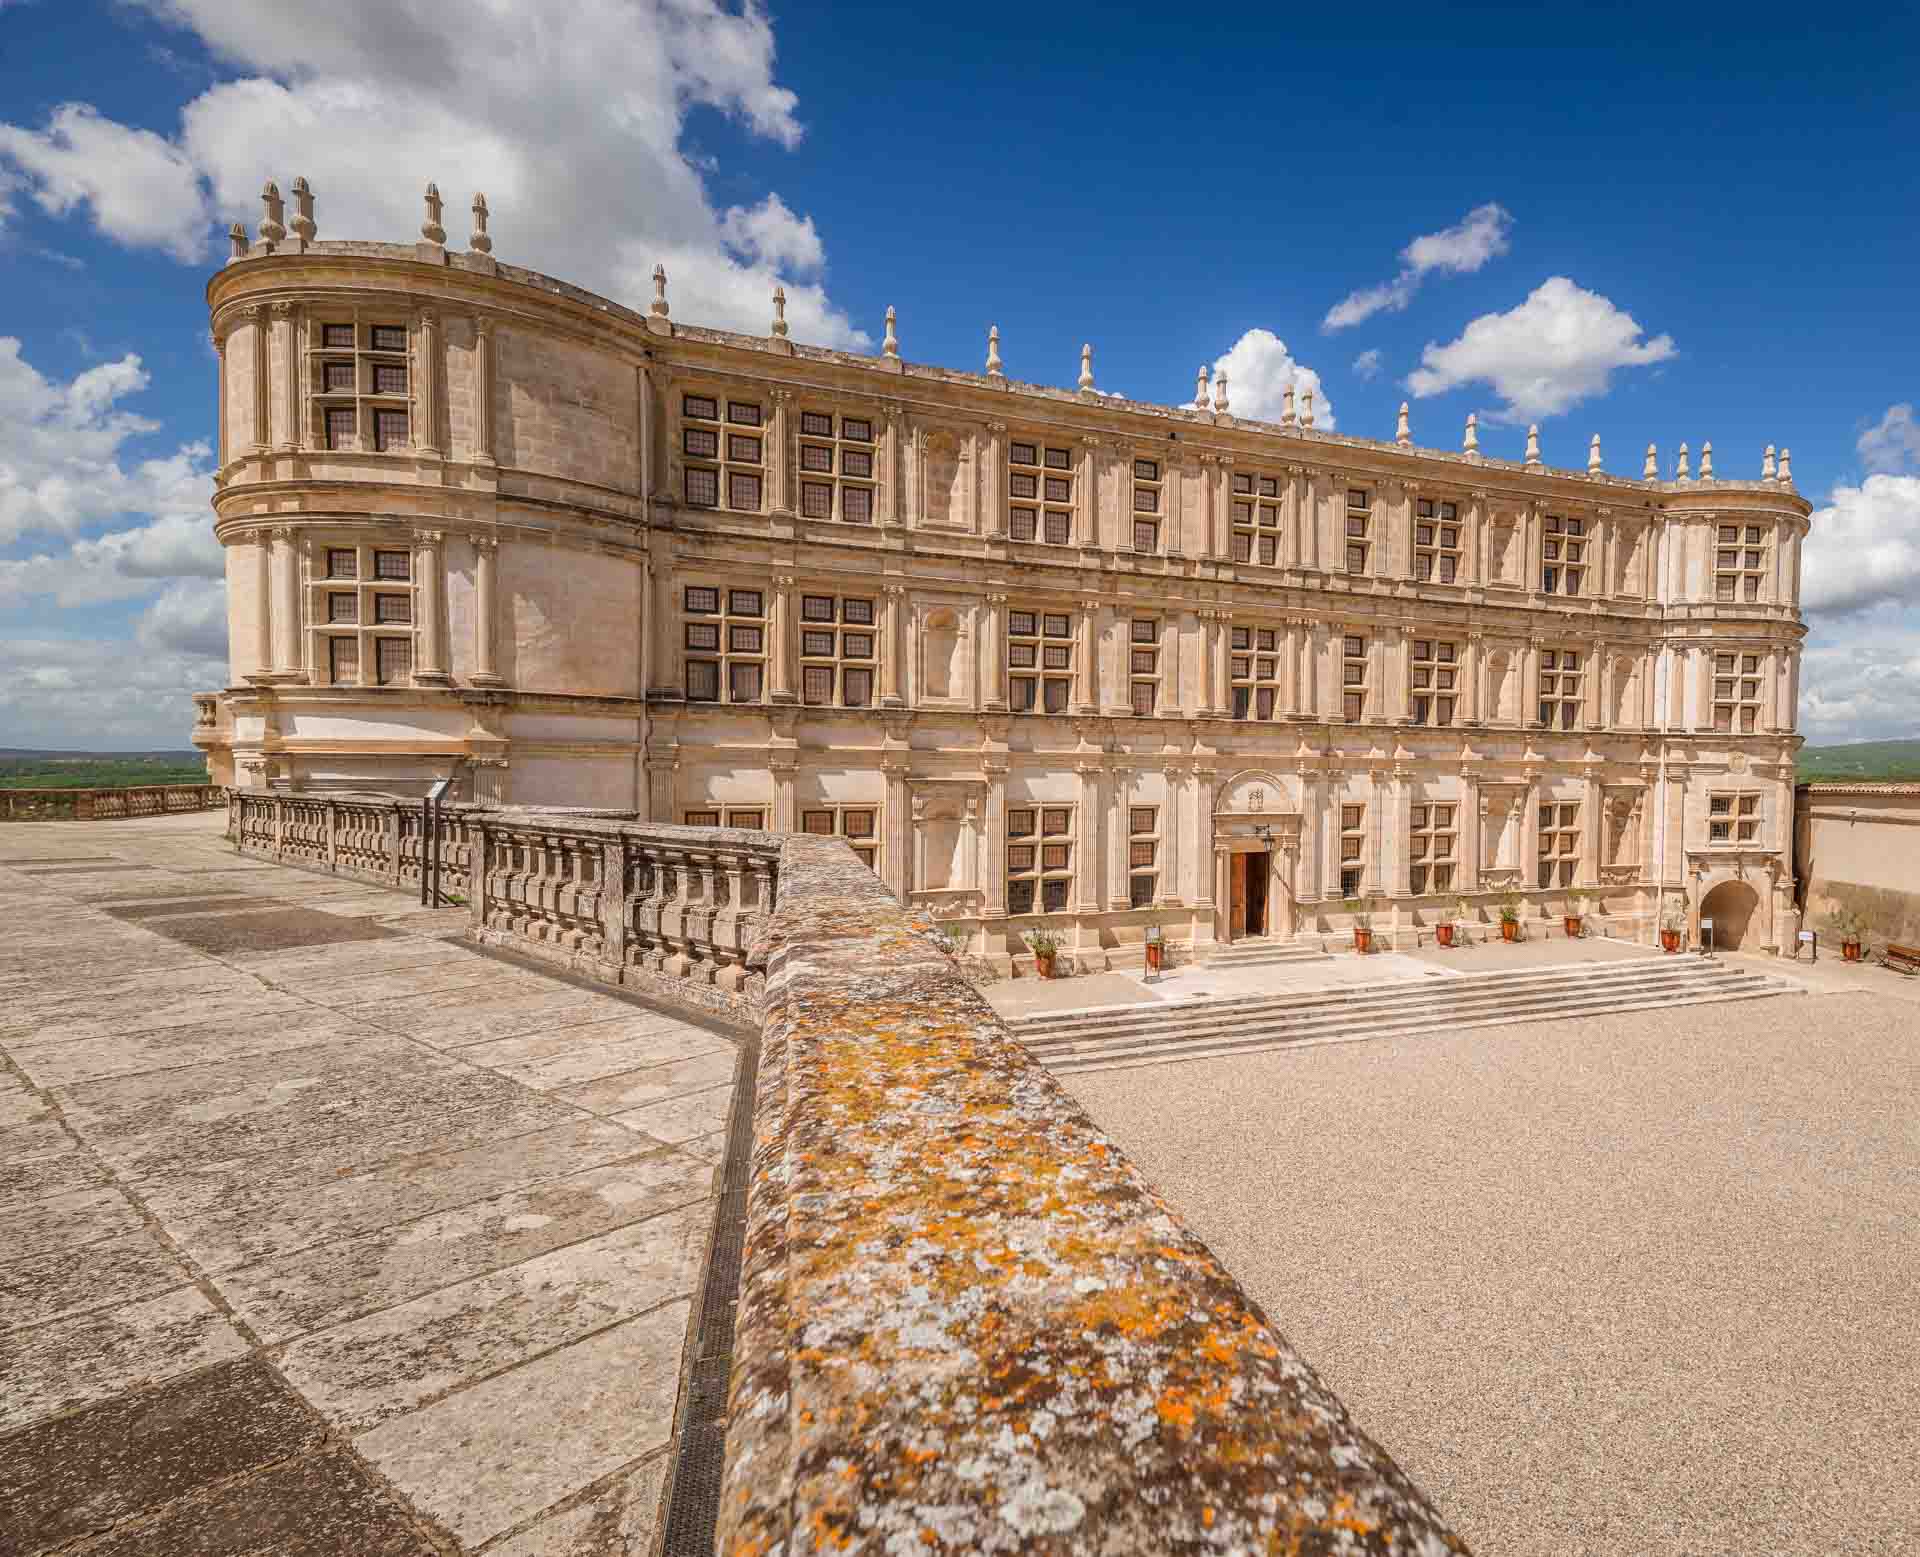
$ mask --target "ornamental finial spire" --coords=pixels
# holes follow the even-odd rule
[[[286,236],[286,229],[284,225],[284,202],[276,184],[269,179],[262,189],[263,217],[259,226],[259,237],[267,252],[272,253]]]
[[[1080,391],[1085,393],[1094,391],[1095,381],[1092,366],[1092,346],[1088,343],[1083,345],[1081,353],[1081,367],[1077,384]]]
[[[1229,410],[1228,387],[1228,374],[1223,368],[1215,376],[1213,390],[1213,410],[1220,414],[1226,414]]]
[[[1315,397],[1313,388],[1309,386],[1302,391],[1302,401],[1301,426],[1311,430],[1315,424],[1314,402]]]
[[[1477,454],[1479,449],[1479,444],[1477,428],[1477,413],[1470,412],[1467,418],[1465,430],[1463,448],[1466,453]]]
[[[896,332],[896,312],[894,306],[888,305],[885,315],[885,334],[883,342],[883,353],[886,357],[895,359],[899,358],[899,344]]]
[[[229,228],[228,235],[231,248],[230,261],[245,258],[248,252],[248,242],[244,226],[236,221]]]
[[[1775,446],[1769,443],[1764,450],[1762,468],[1762,480],[1770,482],[1776,480],[1776,471]]]
[[[772,294],[773,316],[770,326],[770,334],[778,339],[788,337],[789,329],[785,316],[787,299],[783,287],[777,282]]]
[[[1410,424],[1410,407],[1408,402],[1403,401],[1398,409],[1395,441],[1398,446],[1407,447],[1411,445]]]
[[[483,192],[475,192],[471,206],[472,228],[468,246],[469,250],[483,254],[490,254],[494,245],[487,229],[489,209]]]
[[[1210,369],[1204,362],[1198,370],[1196,378],[1196,392],[1194,402],[1194,409],[1206,411],[1211,404],[1210,383]]]
[[[999,349],[1000,335],[996,324],[991,326],[989,332],[986,371],[988,377],[994,379],[1003,379],[1005,375]]]
[[[1592,436],[1590,445],[1587,469],[1590,475],[1596,475],[1602,472],[1601,440],[1597,433]]]
[[[1708,441],[1703,443],[1701,455],[1700,480],[1713,480],[1712,455],[1712,443]]]
[[[305,176],[296,176],[290,188],[295,202],[295,216],[289,225],[298,242],[299,250],[304,251],[313,241],[317,231],[314,215],[314,194]]]
[[[1281,422],[1283,426],[1294,426],[1297,422],[1297,415],[1295,407],[1295,389],[1292,383],[1288,382],[1283,389],[1283,406]]]
[[[652,275],[654,297],[650,307],[650,313],[655,316],[666,317],[670,313],[667,298],[667,274],[662,263],[656,263]]]
[[[1539,429],[1537,424],[1529,424],[1525,453],[1525,464],[1529,467],[1538,467],[1542,465],[1539,440]]]
[[[442,220],[443,201],[435,183],[429,182],[426,187],[423,199],[424,207],[424,219],[420,229],[422,238],[430,244],[444,245],[446,235]]]
[[[1683,441],[1679,446],[1676,479],[1682,481],[1691,479],[1689,445]]]
[[[1658,480],[1658,465],[1657,448],[1655,443],[1650,442],[1646,450],[1643,472],[1643,480]]]
[[[1793,485],[1790,466],[1791,453],[1789,448],[1782,447],[1779,460],[1778,479],[1781,484],[1789,486]]]

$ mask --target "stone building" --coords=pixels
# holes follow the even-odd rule
[[[1716,477],[1708,445],[1672,479],[1604,473],[1597,438],[1581,470],[1482,456],[1471,419],[1458,452],[1386,441],[1321,430],[1307,394],[1273,425],[1234,416],[1224,377],[1177,406],[1100,394],[1086,350],[1075,390],[1016,381],[991,334],[982,373],[908,363],[889,320],[878,356],[793,341],[776,292],[766,335],[743,335],[673,320],[661,272],[645,314],[493,258],[480,197],[467,249],[449,249],[433,191],[418,243],[316,242],[310,191],[298,180],[291,224],[271,184],[257,242],[234,229],[234,256],[207,286],[220,372],[216,528],[228,557],[230,685],[200,697],[197,735],[216,780],[253,788],[419,790],[448,774],[475,800],[629,808],[642,818],[842,835],[885,880],[1003,965],[1045,923],[1079,968],[1133,960],[1150,923],[1178,947],[1347,926],[1347,900],[1369,897],[1382,940],[1517,890],[1541,913],[1583,894],[1612,926],[1649,935],[1661,900],[1737,882],[1754,897],[1750,941],[1777,947],[1792,931],[1791,851],[1801,552],[1811,510],[1770,448],[1758,480]]]

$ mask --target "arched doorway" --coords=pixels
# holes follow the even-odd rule
[[[1755,889],[1742,880],[1732,879],[1720,883],[1707,893],[1700,906],[1700,918],[1714,920],[1713,943],[1716,949],[1738,950],[1748,932],[1751,919],[1759,904],[1759,896]]]

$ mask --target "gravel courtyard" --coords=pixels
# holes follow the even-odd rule
[[[1852,994],[1824,964],[1809,996],[1230,1058],[1070,1077],[1071,1087],[1238,1276],[1376,1439],[1395,1455],[1482,1557],[1558,1554],[1912,1554],[1920,1549],[1920,1007],[1912,988],[1879,971],[1851,972]]]

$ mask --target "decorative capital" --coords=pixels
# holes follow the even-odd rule
[[[290,317],[294,311],[295,305],[289,300],[276,300],[269,305],[272,316],[276,319],[284,319]]]

